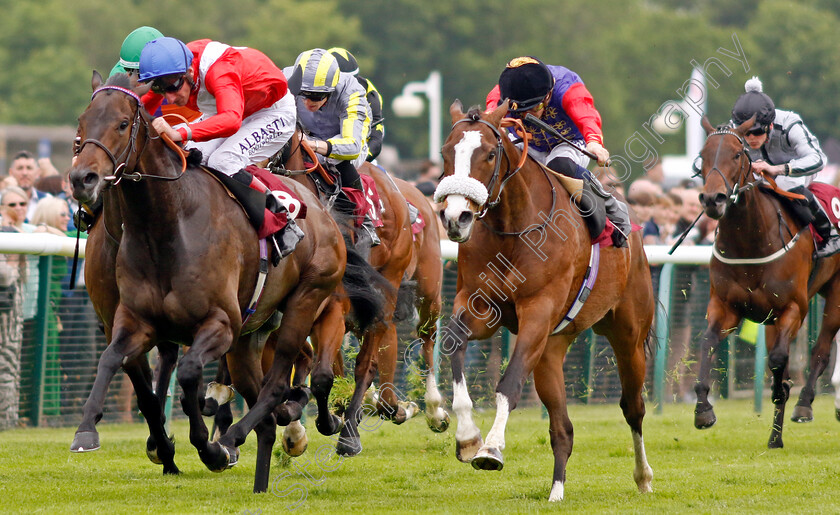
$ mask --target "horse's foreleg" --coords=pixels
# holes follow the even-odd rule
[[[829,362],[831,347],[833,336],[838,330],[834,327],[827,327],[825,318],[816,343],[811,353],[808,378],[800,393],[798,401],[793,410],[791,417],[792,422],[809,422],[813,420],[813,413],[812,404],[815,397],[816,387],[817,380],[823,373]]]
[[[768,351],[768,365],[773,375],[772,394],[772,400],[774,404],[774,419],[768,444],[768,448],[783,448],[782,434],[783,429],[785,405],[789,397],[790,385],[788,371],[789,351],[790,343],[800,328],[803,317],[797,304],[791,304],[779,317],[775,325],[777,334],[773,341],[767,339]]]
[[[316,420],[316,427],[322,435],[333,435],[341,429],[341,419],[330,412],[329,397],[334,381],[334,372],[333,365],[344,337],[345,325],[342,304],[336,300],[331,300],[314,325],[311,337],[317,351],[317,355],[311,373],[311,389],[318,407],[318,414]],[[287,436],[293,440],[290,444],[297,442],[299,438],[300,429],[289,426],[287,433],[295,431]],[[287,451],[291,456],[290,449],[295,449],[297,445],[292,445]],[[287,437],[284,433],[284,448],[286,448],[286,441]]]
[[[468,463],[472,460],[478,450],[483,444],[481,433],[472,416],[473,404],[470,398],[465,376],[465,356],[469,338],[472,332],[465,324],[472,319],[462,307],[450,320],[447,326],[442,329],[440,343],[442,354],[450,354],[450,359],[453,378],[453,394],[452,409],[456,416],[456,457],[462,462]]]
[[[740,317],[733,313],[713,293],[709,303],[707,311],[708,326],[702,336],[699,346],[699,367],[697,379],[694,389],[697,396],[694,424],[697,429],[705,429],[715,424],[716,418],[713,407],[708,399],[710,388],[710,376],[713,357],[717,349],[719,342],[735,329],[740,321]]]
[[[199,399],[199,390],[203,383],[202,372],[207,363],[219,359],[229,349],[233,336],[233,330],[226,314],[220,310],[216,310],[196,331],[193,343],[189,351],[184,354],[177,367],[177,378],[182,390],[181,402],[183,411],[190,420],[189,438],[191,443],[198,451],[200,459],[210,470],[218,472],[232,467],[239,457],[229,449],[222,449],[218,443],[208,441],[208,430],[201,415]]]
[[[361,340],[359,352],[357,356],[354,374],[355,378],[355,384],[354,391],[344,413],[344,424],[341,430],[336,449],[337,454],[344,456],[354,456],[360,453],[362,449],[359,431],[359,424],[367,414],[369,416],[375,414],[375,406],[371,406],[364,403],[366,393],[372,382],[377,370],[376,353],[376,347],[387,329],[386,324],[381,324],[366,332]],[[387,325],[391,325],[390,320]]]
[[[174,462],[174,443],[167,437],[164,426],[165,418],[163,411],[157,397],[151,388],[151,373],[148,362],[144,355],[127,363],[123,367],[132,383],[138,402],[138,406],[144,417],[151,433],[147,440],[146,449],[147,456],[154,463],[163,465],[163,474],[178,474],[179,470]]]
[[[477,452],[471,463],[475,469],[490,470],[501,470],[503,466],[502,452],[505,447],[505,433],[508,417],[520,400],[525,381],[536,365],[545,348],[549,330],[548,324],[544,322],[549,317],[541,310],[548,306],[541,306],[536,309],[518,313],[521,323],[516,345],[508,365],[496,389],[496,415],[493,425],[488,433],[484,444]]]
[[[124,312],[120,312],[118,307],[117,320],[113,332],[113,338],[100,357],[93,386],[83,409],[83,418],[77,430],[71,446],[71,452],[84,452],[96,450],[100,448],[98,433],[95,428],[96,424],[102,417],[105,398],[109,384],[122,364],[136,359],[151,348],[153,333],[151,328],[134,320]]]

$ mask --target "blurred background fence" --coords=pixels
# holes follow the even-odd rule
[[[58,256],[27,256],[28,278],[24,286],[24,297],[37,299],[24,318],[21,357],[19,419],[22,425],[72,425],[78,422],[95,375],[98,357],[107,344],[83,284],[69,290],[70,258]],[[649,350],[646,394],[650,409],[674,402],[694,402],[693,384],[695,379],[698,336],[705,330],[705,311],[709,293],[708,267],[691,264],[653,266],[655,291],[665,294],[659,298],[659,324]],[[587,331],[569,349],[564,368],[569,402],[584,403],[618,402],[620,396],[620,384],[612,351],[606,339]],[[754,367],[756,343],[760,338],[755,326],[747,326],[734,333],[718,352],[714,374],[713,394],[722,397],[750,397],[756,384],[764,397],[768,397],[769,377],[765,365]],[[469,342],[466,362],[470,392],[477,407],[492,406],[494,390],[515,343],[515,336],[501,330],[493,339]],[[105,405],[104,421],[139,421],[131,384],[121,370],[111,384]],[[791,377],[795,387],[803,384],[808,354],[819,329],[820,301],[812,301],[811,313],[791,351]],[[405,396],[422,404],[423,395],[418,375],[411,373],[406,361],[420,358],[415,355],[402,359],[415,337],[413,322],[403,322],[398,328],[400,343],[397,387]],[[444,272],[442,325],[448,322],[456,289],[457,262],[448,260],[443,263]],[[443,356],[439,373],[444,397],[451,400],[451,372],[448,359]],[[522,405],[533,405],[539,403],[530,378],[525,387]],[[831,392],[830,380],[833,358],[828,370],[819,382],[818,393]],[[180,391],[173,381],[173,417],[183,417],[179,403]],[[216,367],[214,363],[204,372],[208,381],[215,377]],[[244,408],[240,397],[235,405],[240,412]],[[0,311],[15,307],[2,305]],[[655,367],[658,361],[661,368],[657,374]]]

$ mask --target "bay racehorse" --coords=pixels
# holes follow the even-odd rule
[[[94,424],[101,418],[105,390],[120,365],[137,359],[157,343],[170,341],[192,345],[179,364],[177,376],[183,392],[182,406],[190,421],[190,440],[209,469],[221,471],[237,462],[238,448],[252,428],[257,428],[258,452],[254,491],[267,490],[271,450],[275,437],[275,410],[288,392],[290,369],[329,298],[341,281],[345,268],[346,250],[336,224],[308,191],[289,182],[291,189],[308,204],[314,204],[301,224],[308,235],[295,252],[276,267],[270,266],[257,308],[244,323],[242,314],[257,289],[261,259],[256,232],[237,203],[214,177],[179,159],[150,127],[149,118],[126,77],[118,74],[101,88],[96,74],[92,101],[79,119],[80,151],[69,175],[75,197],[83,204],[95,205],[100,197],[116,199],[104,207],[116,206],[117,211],[103,216],[122,221],[122,234],[115,256],[104,251],[102,263],[94,253],[86,262],[92,275],[113,266],[118,294],[112,317],[111,341],[100,358],[96,379],[72,448],[98,447]],[[233,383],[249,404],[249,413],[218,443],[210,443],[199,409],[202,367],[226,353]],[[260,365],[264,334],[276,327],[279,311],[283,313],[277,350],[265,380]]]
[[[696,393],[695,426],[701,429],[711,427],[717,420],[708,398],[711,358],[721,340],[735,330],[743,318],[766,325],[768,365],[773,377],[772,392],[774,415],[768,447],[783,448],[782,432],[785,407],[790,389],[788,370],[789,348],[808,312],[808,300],[819,292],[826,300],[821,329],[810,359],[810,372],[794,412],[794,421],[811,420],[816,381],[828,364],[831,342],[840,326],[840,254],[814,261],[815,244],[811,232],[796,219],[777,195],[766,192],[767,179],[761,180],[752,173],[745,135],[755,121],[749,120],[736,127],[721,126],[714,128],[705,117],[702,124],[708,136],[701,151],[702,165],[700,171],[704,184],[700,199],[707,216],[720,220],[710,265],[710,299],[707,310],[708,326],[701,339]]]
[[[382,204],[381,214],[383,225],[378,231],[382,244],[372,249],[368,262],[394,287],[387,297],[383,323],[363,332],[357,332],[361,345],[355,367],[355,389],[346,409],[345,420],[337,446],[337,453],[350,456],[358,454],[362,449],[358,427],[365,395],[378,370],[380,387],[376,408],[378,414],[399,424],[416,414],[416,404],[401,399],[394,385],[398,359],[398,342],[395,322],[413,312],[412,298],[419,314],[417,330],[426,364],[426,419],[431,429],[440,432],[448,428],[449,418],[442,406],[443,400],[434,379],[433,356],[434,342],[432,337],[441,309],[442,268],[438,232],[433,210],[420,191],[404,181],[391,178],[383,169],[366,162],[358,171],[373,178]],[[291,175],[315,193],[319,193],[324,201],[329,201],[319,188],[315,173],[323,181],[332,181],[297,131],[290,141],[285,155],[280,160],[283,166],[272,166],[274,171]],[[419,210],[426,223],[421,232],[413,235],[407,199]],[[322,357],[334,353],[337,359],[340,349],[318,349]],[[326,373],[331,384],[333,375],[322,366],[318,377]],[[344,223],[345,235],[354,231]],[[307,157],[313,168],[306,168]],[[313,385],[317,375],[313,369]]]
[[[458,100],[450,108],[453,124],[442,150],[445,176],[435,194],[445,202],[441,216],[450,239],[459,243],[457,288],[453,315],[441,336],[441,352],[451,354],[454,399],[452,407],[457,419],[456,452],[458,459],[485,471],[502,469],[507,419],[520,400],[525,381],[533,371],[536,390],[549,415],[549,433],[555,460],[550,502],[563,499],[567,460],[572,452],[573,430],[567,411],[563,363],[568,348],[578,334],[590,327],[608,338],[615,354],[622,387],[620,406],[631,431],[635,454],[634,479],[640,492],[651,491],[652,472],[646,457],[641,427],[645,411],[642,394],[645,372],[645,347],[655,311],[649,269],[639,232],[632,233],[628,248],[603,248],[592,245],[588,230],[557,175],[530,158],[507,137],[507,101],[489,114],[472,107],[465,115]],[[489,338],[502,326],[517,334],[515,349],[496,389],[496,417],[485,441],[472,418],[472,406],[463,369],[467,340]],[[590,292],[576,315],[569,310],[580,308],[578,301],[587,288]],[[593,283],[586,269],[598,270]]]

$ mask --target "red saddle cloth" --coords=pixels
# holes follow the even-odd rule
[[[285,205],[288,211],[288,216],[294,219],[305,219],[307,208],[305,204],[292,190],[288,188],[280,178],[274,175],[270,171],[251,165],[244,169],[255,176],[267,186],[278,200]],[[258,237],[262,239],[283,229],[287,224],[287,213],[273,213],[266,208],[264,221],[262,226],[258,231]]]
[[[356,204],[355,217],[354,223],[356,227],[360,227],[364,220],[365,215],[369,216],[373,222],[374,227],[382,227],[384,224],[380,215],[382,204],[373,178],[367,175],[359,174],[365,191],[361,191],[357,189],[348,187],[343,187],[342,189],[350,200]]]
[[[840,227],[840,197],[840,189],[825,183],[814,182],[807,186],[808,188],[820,202],[830,221],[836,227]],[[811,225],[811,232],[816,242],[820,243],[822,240]]]
[[[600,235],[591,242],[593,244],[598,243],[601,248],[608,247],[613,245],[612,238],[612,234],[615,229],[615,227],[611,220],[607,219],[605,228]],[[631,232],[635,232],[641,230],[643,227],[631,222]]]

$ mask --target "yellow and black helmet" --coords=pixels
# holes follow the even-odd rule
[[[338,63],[334,56],[322,48],[316,48],[301,53],[296,59],[293,72],[288,79],[288,86],[293,94],[298,95],[301,91],[323,93],[332,93],[338,84],[340,72]]]
[[[357,61],[353,55],[347,49],[339,47],[335,47],[328,49],[328,52],[334,56],[338,62],[340,71],[346,73],[357,76],[359,69]]]

